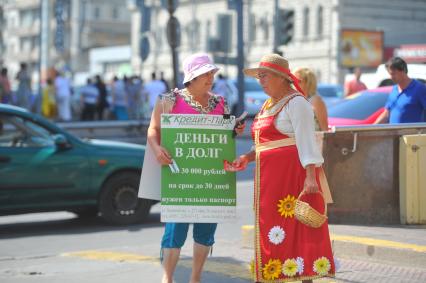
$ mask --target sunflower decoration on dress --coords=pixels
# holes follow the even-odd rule
[[[282,264],[280,260],[278,259],[269,259],[268,264],[267,262],[263,268],[263,277],[267,280],[273,280],[278,278],[282,271]]]
[[[286,236],[284,229],[279,226],[273,226],[275,227],[271,228],[268,234],[269,241],[275,245],[282,243],[285,238],[285,234]]]
[[[313,266],[313,270],[318,274],[322,276],[327,275],[331,268],[331,265],[329,260],[325,257],[321,257],[314,261]]]
[[[284,261],[282,273],[288,277],[292,277],[295,276],[298,271],[298,264],[296,260],[294,259],[288,259]]]
[[[279,212],[281,216],[286,217],[284,218],[290,217],[290,218],[294,216],[295,210],[295,202],[296,198],[295,196],[287,195],[284,199],[280,199],[277,206],[278,206],[278,212]]]

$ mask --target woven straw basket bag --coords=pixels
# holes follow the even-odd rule
[[[317,192],[320,193],[324,202],[324,214],[322,214],[310,206],[309,203],[305,202],[300,199],[305,193],[303,190],[299,195],[295,202],[295,216],[299,221],[308,226],[314,228],[318,228],[322,226],[327,219],[327,206],[322,192]]]

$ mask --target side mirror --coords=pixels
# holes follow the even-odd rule
[[[63,134],[57,134],[53,136],[54,142],[57,147],[57,148],[62,149],[66,149],[71,147],[71,146],[66,138]]]

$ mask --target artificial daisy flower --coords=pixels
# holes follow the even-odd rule
[[[297,266],[297,271],[299,274],[299,275],[303,274],[304,270],[304,261],[302,257],[298,257],[296,258]]]
[[[274,226],[269,232],[268,234],[269,240],[272,243],[276,245],[282,243],[285,237],[285,231],[279,226]]]
[[[280,260],[278,259],[272,260],[274,259],[269,259],[268,263],[266,264],[265,265],[263,269],[263,277],[267,280],[273,280],[278,278],[281,273],[282,269],[282,265]]]
[[[327,275],[331,267],[330,262],[326,257],[322,257],[316,260],[315,261],[313,265],[313,270],[318,274],[322,276]]]
[[[287,197],[283,199],[279,200],[278,207],[278,211],[280,214],[280,215],[285,217],[285,218],[294,216],[295,202],[295,196],[287,195]]]
[[[298,271],[298,265],[295,259],[286,259],[283,265],[283,269],[282,273],[287,276],[289,277],[293,277]]]

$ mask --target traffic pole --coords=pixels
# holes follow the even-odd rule
[[[171,47],[172,58],[173,74],[173,88],[176,88],[178,85],[178,76],[179,72],[178,67],[178,57],[177,48],[180,44],[180,27],[178,19],[173,15],[177,7],[177,0],[168,0],[168,10],[170,15],[169,20],[167,24],[167,35],[170,47]]]
[[[244,64],[244,50],[243,27],[243,0],[237,0],[233,3],[235,3],[235,7],[237,14],[237,62],[238,74],[237,78],[238,94],[238,102],[236,111],[237,116],[241,115],[244,110],[244,76],[243,72]]]

